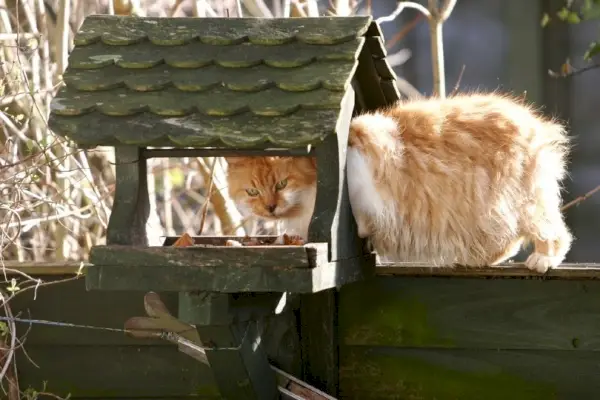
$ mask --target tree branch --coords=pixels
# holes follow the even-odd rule
[[[409,1],[402,1],[398,3],[397,8],[390,15],[378,18],[376,22],[380,24],[393,21],[407,8],[414,9],[418,11],[422,14],[429,19],[431,19],[431,15],[428,9],[422,5],[418,3]]]

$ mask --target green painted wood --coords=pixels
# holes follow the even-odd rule
[[[180,297],[179,312],[183,321],[195,324],[206,352],[206,356],[214,375],[221,394],[228,399],[235,400],[239,399],[274,400],[278,398],[277,383],[274,371],[270,367],[263,343],[262,328],[257,321],[250,319],[248,315],[240,314],[234,304],[235,300],[234,295],[202,292],[181,293]],[[268,313],[273,308],[265,308]]]
[[[226,293],[251,292],[271,292],[314,293],[360,280],[373,274],[374,258],[371,254],[362,257],[324,264],[315,268],[266,267],[262,265],[242,268],[230,265],[218,267],[167,265],[141,266],[137,265],[95,265],[88,268],[86,274],[86,286],[88,290],[135,291],[210,291]]]
[[[108,145],[117,146],[124,143],[137,145],[187,147],[206,147],[218,144],[223,147],[246,148],[263,148],[267,147],[286,148],[321,144],[324,139],[334,131],[338,118],[338,110],[306,110],[302,109],[288,116],[268,117],[245,113],[230,117],[207,116],[194,114],[183,117],[163,117],[147,112],[128,117],[108,118],[98,112],[70,117],[54,115],[51,123],[54,129],[63,133],[83,147],[93,147],[100,141]],[[85,133],[89,129],[95,132],[97,136],[91,137]],[[128,126],[135,126],[134,130],[127,132]],[[298,130],[299,125],[304,128]]]
[[[191,90],[183,92],[176,89],[168,89],[156,91],[149,88],[162,86],[164,82],[158,76],[142,76],[143,80],[135,78],[141,87],[148,88],[149,91],[134,93],[126,89],[118,89],[110,91],[80,93],[63,91],[54,100],[54,113],[65,116],[76,116],[95,111],[108,116],[128,116],[147,111],[164,117],[183,116],[198,112],[208,115],[226,117],[246,113],[265,117],[284,116],[301,109],[338,109],[344,93],[322,89],[299,92],[294,96],[282,96],[283,90],[276,88],[254,91],[237,92],[220,88],[212,83],[199,82],[205,75],[197,75],[200,79],[194,81],[190,80],[185,83]],[[253,90],[252,84],[245,86],[242,82],[240,87]],[[197,93],[192,90],[214,87],[210,90],[204,90]],[[125,133],[119,132],[117,137],[125,137]],[[128,139],[137,137],[129,135]],[[303,81],[298,85],[304,85]]]
[[[301,146],[318,143],[326,136],[334,133],[343,96],[354,73],[371,17],[275,19],[238,18],[234,19],[154,18],[90,16],[84,22],[76,36],[75,43],[64,78],[66,84],[55,97],[51,106],[50,126],[58,133],[85,147],[123,143],[144,146],[202,146],[214,141],[229,146],[243,145],[250,146],[271,141],[278,146]],[[152,114],[169,127],[166,132],[146,122],[145,117],[128,119],[122,117],[140,114]],[[333,111],[328,113],[295,116],[312,109]],[[173,119],[186,116],[192,119]]]
[[[395,73],[391,67],[387,62],[385,59],[374,59],[373,62],[376,70],[381,79],[386,80],[396,80],[396,77],[397,78]]]
[[[86,18],[75,38],[75,45],[87,45],[100,41],[113,45],[130,45],[146,39],[156,44],[167,46],[179,45],[194,40],[199,40],[204,43],[219,45],[232,45],[248,41],[252,43],[275,46],[288,43],[295,40],[311,44],[334,44],[352,39],[364,35],[372,20],[370,16],[344,17],[298,18],[294,19],[282,18],[267,19],[247,18],[234,18],[225,20],[221,18],[204,18],[200,20],[196,18],[146,18],[100,15],[94,15]]]
[[[204,67],[201,71],[206,71],[205,67],[212,66],[226,67],[230,74],[235,75],[236,71],[229,68],[247,68],[263,64],[277,69],[271,71],[277,73],[285,73],[287,68],[292,68],[306,66],[316,61],[355,61],[365,38],[356,38],[349,41],[334,45],[324,46],[317,46],[299,42],[292,42],[283,46],[273,46],[257,45],[249,42],[234,46],[215,46],[196,41],[192,41],[179,46],[157,46],[149,42],[143,42],[132,47],[128,46],[113,46],[97,43],[86,46],[76,46],[70,55],[69,66],[74,70],[103,68],[113,64],[123,68],[140,69],[150,68],[163,63],[176,68],[188,68],[195,69]]]
[[[75,397],[105,398],[118,397],[145,398],[187,396],[194,395],[201,399],[220,399],[210,368],[179,352],[175,346],[38,346],[29,344],[26,352],[39,367],[32,365],[20,350],[17,359],[19,382],[22,390],[31,387],[39,390],[46,381],[47,391],[64,397],[70,393]]]
[[[125,321],[134,316],[144,314],[143,301],[144,292],[101,292],[97,291],[87,292],[84,279],[41,287],[36,292],[30,291],[17,295],[11,302],[13,313],[23,318],[28,318],[93,326],[122,329]],[[171,345],[164,341],[134,339],[123,333],[89,329],[61,327],[34,324],[30,326],[19,323],[18,328],[21,333],[27,330],[27,345],[71,345],[75,346],[96,345],[133,345],[142,346]],[[177,310],[178,299],[176,293],[161,293],[161,297],[167,307],[173,311]],[[68,276],[56,276],[51,279],[64,279]],[[33,275],[45,281],[49,278]]]
[[[274,317],[273,312],[277,307],[283,293],[255,293],[257,292],[231,294],[227,296],[223,296],[219,293],[213,292],[179,292],[179,307],[178,318],[182,321],[194,325],[209,325],[214,324],[218,321],[221,324],[228,324],[234,321],[241,322],[249,321],[269,317]]]
[[[344,260],[362,256],[363,252],[362,242],[358,237],[357,228],[350,207],[346,177],[346,151],[347,147],[350,121],[355,108],[354,105],[355,95],[352,89],[348,89],[343,101],[343,110],[336,128],[336,135],[326,138],[324,144],[316,148],[317,180],[317,192],[314,210],[309,227],[309,242],[329,241],[329,260]],[[333,165],[337,166],[336,170],[331,170]]]
[[[413,349],[354,347],[341,347],[340,398],[345,400],[396,399],[445,400],[503,400],[507,399],[522,400],[549,400],[596,399],[600,390],[598,352],[577,352],[557,350],[491,350],[469,349]]]
[[[356,75],[357,81],[360,88],[360,92],[365,102],[366,107],[366,111],[370,111],[389,105],[380,85],[380,78],[375,67],[373,58],[369,49],[365,46],[362,50],[359,56],[359,64],[357,68]]]
[[[387,50],[384,43],[383,38],[379,36],[372,36],[366,38],[366,46],[368,47],[373,58],[377,60],[380,59],[384,59],[387,55]]]
[[[168,268],[173,266],[189,268],[193,270],[205,268],[215,272],[218,268],[239,269],[258,267],[273,268],[281,270],[315,268],[327,262],[327,251],[328,245],[324,243],[310,243],[304,246],[256,246],[238,247],[216,246],[194,246],[181,248],[173,247],[148,247],[115,245],[97,246],[93,247],[90,253],[90,263],[94,264],[92,268],[96,266],[116,266],[159,267]]]
[[[147,161],[141,157],[141,150],[134,146],[116,146],[115,151],[115,161],[116,179],[114,200],[107,230],[107,244],[146,246],[148,242],[146,231],[146,224],[148,220],[150,209],[147,185]]]
[[[401,94],[396,84],[396,80],[385,80],[383,78],[380,82],[380,85],[386,99],[389,103],[393,103],[401,99]]]
[[[302,354],[302,376],[303,380],[334,397],[338,396],[339,384],[338,320],[337,303],[338,294],[335,288],[315,294],[302,296],[300,312],[300,331]]]
[[[424,348],[433,347],[483,349],[554,349],[583,351],[600,349],[600,281],[527,280],[517,279],[462,279],[391,277],[378,277],[371,280],[346,286],[340,290],[340,333],[343,343],[351,345],[415,347]]]

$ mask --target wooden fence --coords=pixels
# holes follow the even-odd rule
[[[520,268],[481,269],[475,275],[472,270],[380,266],[378,276],[371,280],[346,286],[339,293],[340,399],[544,399],[594,399],[600,388],[600,305],[600,265],[569,265],[553,271],[546,278],[539,278]],[[18,324],[18,334],[26,334],[25,351],[19,350],[17,364],[20,389],[34,388],[64,396],[71,394],[73,399],[126,398],[176,399],[190,397],[205,399],[219,399],[210,369],[181,353],[172,345],[165,342],[132,339],[119,332],[40,325]],[[19,295],[11,303],[13,313],[19,317],[122,329],[124,321],[133,316],[144,314],[141,292],[86,292],[84,278],[71,282],[40,288],[34,301],[34,290]],[[30,267],[26,270],[44,279],[62,279],[73,274],[63,270],[48,269],[45,274]],[[170,310],[177,311],[177,294],[164,292],[161,296]],[[276,354],[280,349],[270,349],[280,361],[286,353]]]

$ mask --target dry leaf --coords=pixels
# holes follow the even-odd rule
[[[302,240],[301,236],[295,235],[290,235],[284,234],[283,237],[283,244],[285,245],[300,246],[305,244],[303,238]]]
[[[190,235],[186,233],[185,233],[180,237],[179,237],[173,245],[173,247],[188,247],[194,245],[194,241]]]

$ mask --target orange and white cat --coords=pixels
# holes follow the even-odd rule
[[[494,265],[513,257],[525,243],[533,243],[534,249],[525,262],[529,268],[542,273],[562,263],[573,240],[561,213],[561,182],[565,176],[569,139],[563,126],[538,114],[524,102],[500,94],[459,94],[442,100],[438,98],[401,101],[391,107],[355,117],[351,123],[347,156],[347,178],[351,205],[361,237],[367,237],[380,256],[392,261],[418,261],[441,265],[458,264],[468,266]],[[230,194],[237,204],[261,217],[282,220],[286,232],[306,237],[316,195],[316,165],[314,159],[285,157],[229,158],[228,184]]]

